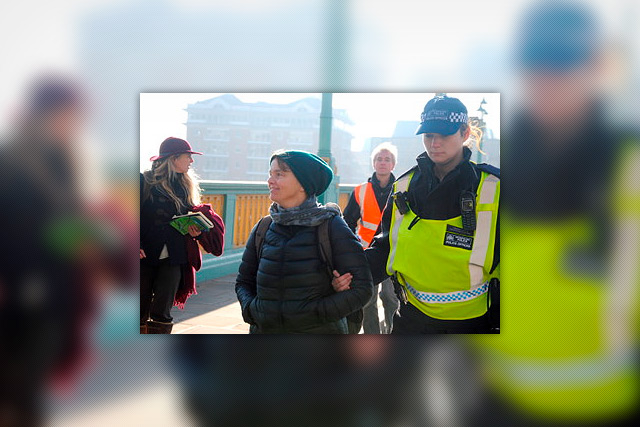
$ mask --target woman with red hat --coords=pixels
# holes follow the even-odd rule
[[[188,141],[170,136],[162,142],[158,155],[151,157],[152,165],[151,169],[141,173],[141,205],[140,228],[141,308],[140,317],[141,333],[170,333],[173,325],[170,312],[173,305],[183,306],[188,296],[195,292],[195,269],[200,268],[200,256],[197,241],[209,252],[220,255],[222,251],[224,227],[219,216],[212,211],[209,205],[200,205],[200,189],[196,178],[190,168],[193,154],[203,154],[193,151]],[[202,233],[196,226],[189,226],[188,235],[183,235],[169,224],[174,216],[186,214],[190,211],[202,210],[214,224],[214,229]]]

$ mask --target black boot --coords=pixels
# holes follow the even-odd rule
[[[147,334],[171,334],[173,323],[158,322],[151,320],[147,322]]]

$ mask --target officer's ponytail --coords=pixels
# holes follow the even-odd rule
[[[472,150],[474,146],[481,154],[487,154],[481,150],[480,145],[482,139],[483,133],[482,129],[478,125],[480,120],[476,119],[472,119],[467,123],[465,123],[460,126],[460,131],[463,136],[467,129],[468,128],[470,130],[469,137],[463,144]]]

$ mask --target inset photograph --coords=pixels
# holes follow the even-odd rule
[[[140,334],[382,334],[499,333],[499,305],[500,97],[498,93],[141,93],[140,101]]]

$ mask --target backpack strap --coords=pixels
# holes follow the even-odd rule
[[[261,258],[262,250],[267,230],[268,230],[272,222],[272,217],[268,215],[262,218],[261,218],[256,227],[255,239],[254,239],[256,255],[258,260]]]
[[[330,218],[319,225],[317,229],[318,236],[317,236],[320,253],[322,259],[325,263],[329,272],[330,277],[333,277],[333,269],[334,271],[332,252],[332,248],[329,224],[333,218]],[[326,209],[336,212],[337,216],[342,217],[342,212],[340,206],[337,204],[332,202],[328,202],[324,205]]]

